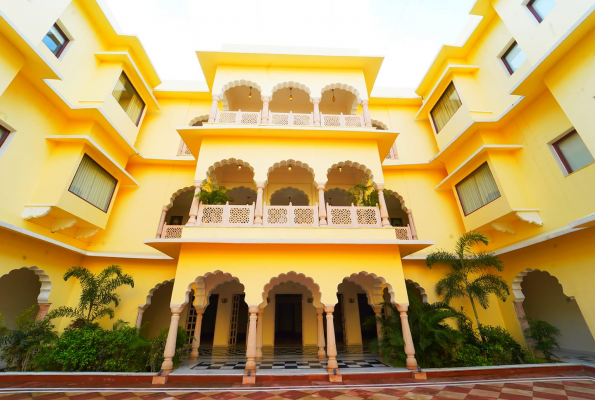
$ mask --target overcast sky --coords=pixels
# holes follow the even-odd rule
[[[124,33],[139,35],[162,80],[188,80],[205,81],[195,54],[195,50],[220,50],[222,44],[315,47],[358,49],[362,55],[381,55],[386,56],[374,87],[412,88],[417,86],[442,44],[454,44],[463,29],[472,20],[468,13],[475,0],[222,0],[106,0]]]

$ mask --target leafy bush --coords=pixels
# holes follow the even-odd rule
[[[35,357],[47,346],[57,339],[57,333],[53,331],[54,326],[49,319],[39,321],[35,319],[35,306],[31,306],[16,318],[15,329],[11,330],[3,329],[4,333],[0,338],[0,358],[7,363],[10,369],[24,372],[35,368]]]
[[[529,328],[525,330],[526,336],[534,342],[533,347],[537,350],[542,353],[547,362],[551,363],[556,361],[555,356],[551,351],[555,348],[559,348],[559,344],[557,338],[561,336],[560,329],[545,321],[532,319],[527,316],[526,320],[529,325]]]
[[[219,186],[211,183],[206,183],[202,188],[200,193],[196,196],[202,204],[213,205],[224,205],[228,202],[233,202],[235,199],[227,194],[228,190],[223,186]]]
[[[149,340],[147,349],[145,349],[146,363],[147,369],[151,372],[155,372],[159,371],[164,359],[163,355],[164,353],[167,338],[169,331],[169,327],[161,331],[159,335]],[[178,326],[176,345],[176,352],[173,358],[174,367],[178,366],[181,360],[182,355],[182,351],[187,340],[187,335],[186,331],[183,327]]]

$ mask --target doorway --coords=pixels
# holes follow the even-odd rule
[[[302,294],[277,294],[275,297],[275,346],[302,346]]]
[[[361,327],[361,332],[363,344],[367,345],[370,341],[377,338],[377,334],[376,325],[368,326],[364,326],[367,319],[375,318],[375,313],[372,307],[368,303],[368,299],[366,293],[358,293],[357,295],[359,314]]]

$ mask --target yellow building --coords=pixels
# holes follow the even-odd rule
[[[40,319],[53,307],[77,304],[78,284],[62,279],[65,269],[78,264],[96,272],[115,263],[135,278],[135,287],[119,290],[122,300],[115,317],[138,325],[151,337],[167,326],[185,325],[190,335],[191,360],[203,349],[246,348],[246,369],[255,372],[255,362],[278,348],[311,348],[333,374],[338,350],[364,352],[366,342],[377,334],[362,329],[361,321],[369,315],[382,315],[382,302],[396,303],[403,319],[407,316],[406,280],[411,281],[423,301],[437,302],[434,286],[446,269],[425,267],[425,255],[438,248],[451,249],[460,234],[475,229],[490,239],[488,249],[503,258],[511,299],[479,310],[483,323],[503,326],[523,343],[524,314],[551,322],[562,330],[561,346],[565,352],[595,353],[594,263],[595,183],[595,0],[478,0],[470,13],[482,17],[461,47],[443,46],[417,89],[409,96],[370,96],[383,58],[348,54],[258,53],[248,48],[196,53],[209,90],[191,84],[161,82],[138,38],[118,33],[100,0],[0,0],[0,291],[0,310],[10,325],[25,308],[38,303]],[[358,184],[373,185],[380,193],[377,206],[354,206],[346,191]],[[207,185],[223,185],[234,200],[224,205],[201,204],[196,196]],[[175,335],[169,335],[163,370],[171,373]],[[410,337],[405,335],[408,368],[417,367]]]

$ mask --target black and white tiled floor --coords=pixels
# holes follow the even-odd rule
[[[272,369],[326,369],[327,360],[305,360],[301,361],[257,361],[257,370]],[[216,361],[206,362],[199,362],[199,363],[190,369],[197,370],[211,370],[215,369],[220,370],[244,370],[246,361]],[[337,359],[339,368],[385,368],[390,366],[376,359],[356,360],[343,360]]]
[[[318,347],[306,346],[308,347],[287,347],[263,348],[263,355],[278,356],[317,356],[318,352]],[[220,356],[245,356],[246,347],[237,346],[232,347],[222,348],[199,348],[199,356],[203,357]],[[339,354],[366,354],[370,352],[367,346],[337,346],[337,350]]]

